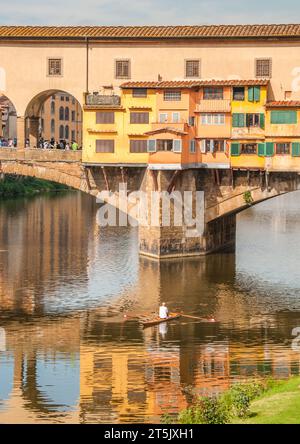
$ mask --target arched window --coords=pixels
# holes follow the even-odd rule
[[[70,115],[69,111],[69,107],[66,107],[65,110],[65,120],[68,121],[69,121],[69,113]]]
[[[59,137],[60,139],[64,139],[64,126],[62,125],[60,125],[59,130]]]
[[[55,102],[53,101],[51,101],[51,114],[54,115],[55,113]]]
[[[59,109],[59,118],[60,120],[64,120],[64,108],[61,106]]]
[[[53,119],[51,119],[51,136],[53,136],[55,132],[55,120]]]
[[[65,127],[65,139],[68,140],[69,138],[69,127],[67,124]]]

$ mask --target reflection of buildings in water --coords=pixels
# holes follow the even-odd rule
[[[54,285],[62,285],[62,275],[64,286],[72,283],[75,276],[82,276],[86,275],[88,228],[93,200],[85,198],[79,193],[68,193],[64,198],[59,194],[60,205],[58,211],[56,195],[50,195],[38,198],[5,202],[0,205],[0,243],[2,251],[0,257],[0,296],[1,310],[17,310],[27,314],[42,313],[46,308],[43,298],[45,294],[54,290]],[[82,209],[80,218],[78,218],[78,206]]]

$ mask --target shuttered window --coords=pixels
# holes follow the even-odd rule
[[[295,142],[293,143],[292,144],[292,156],[296,157],[300,156],[300,144],[299,142]]]
[[[59,58],[54,59],[50,58],[49,60],[48,58],[48,75],[51,76],[61,76],[62,74],[62,59],[57,59]]]
[[[147,112],[131,112],[130,115],[130,123],[133,124],[148,124],[149,122],[149,113]]]
[[[113,112],[105,111],[101,112],[103,111],[99,112],[96,112],[96,124],[114,124],[115,122],[115,113]]]
[[[252,87],[248,87],[248,101],[253,102],[259,102],[260,100],[260,86],[250,86]]]
[[[245,115],[242,113],[233,113],[232,116],[232,127],[244,127],[245,125]]]
[[[181,139],[174,139],[173,142],[173,152],[178,153],[180,153],[182,150],[182,143]]]
[[[286,142],[282,143],[276,143],[276,154],[290,154],[290,143]]]
[[[198,60],[186,60],[185,63],[185,77],[190,78],[196,78],[200,77],[200,61]]]
[[[147,89],[143,88],[134,88],[132,91],[132,96],[136,98],[143,98],[147,97]]]
[[[238,156],[240,153],[240,144],[238,143],[231,143],[231,156]]]
[[[122,60],[116,60],[115,63],[115,77],[118,78],[122,79],[126,78],[130,78],[130,61],[129,59],[126,59]]]
[[[96,140],[96,153],[114,153],[114,140],[101,139],[97,139],[99,140]]]
[[[156,141],[155,139],[151,139],[147,141],[147,148],[148,152],[156,152]]]
[[[266,146],[265,153],[266,156],[273,156],[274,152],[274,143],[272,142],[266,142]]]
[[[258,143],[258,156],[265,156],[266,148],[266,147],[265,143]]]
[[[196,144],[194,139],[192,140],[190,140],[189,145],[189,149],[190,153],[195,153],[196,149]]]
[[[270,78],[272,74],[272,60],[269,58],[265,58],[261,59],[256,59],[255,64],[255,73],[256,77],[261,77]]]
[[[296,124],[297,122],[297,112],[292,110],[286,111],[281,110],[277,111],[271,111],[271,124]]]
[[[147,152],[147,140],[142,139],[140,140],[130,140],[130,152],[133,153],[143,153]]]

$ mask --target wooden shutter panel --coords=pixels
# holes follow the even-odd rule
[[[239,114],[237,113],[233,113],[232,116],[232,127],[239,127]]]
[[[182,150],[182,140],[180,139],[174,139],[173,142],[173,152],[180,153]]]
[[[240,153],[240,144],[238,143],[231,143],[231,156],[238,156]]]
[[[266,148],[266,147],[265,143],[258,143],[258,156],[265,156]]]
[[[293,143],[292,144],[292,156],[296,157],[300,156],[300,144],[299,142],[295,142]]]
[[[202,139],[200,143],[200,149],[201,153],[205,154],[206,152],[206,140],[204,139]]]
[[[252,87],[248,87],[248,101],[253,102],[254,100],[254,87],[250,86]]]
[[[259,102],[260,100],[260,86],[254,86],[254,100],[255,102]]]
[[[274,153],[274,143],[272,142],[266,142],[265,156],[272,156]]]
[[[156,140],[154,139],[149,139],[147,142],[148,152],[156,152]]]
[[[297,123],[297,112],[292,110],[288,111],[271,111],[271,124],[293,124]]]
[[[260,128],[264,129],[265,127],[265,116],[262,112],[260,115]]]

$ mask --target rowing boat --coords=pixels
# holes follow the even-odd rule
[[[163,319],[158,317],[156,317],[150,320],[142,321],[142,324],[144,328],[156,325],[162,323],[166,322],[179,318],[181,315],[177,313],[173,313],[175,314],[170,314],[168,318]]]

